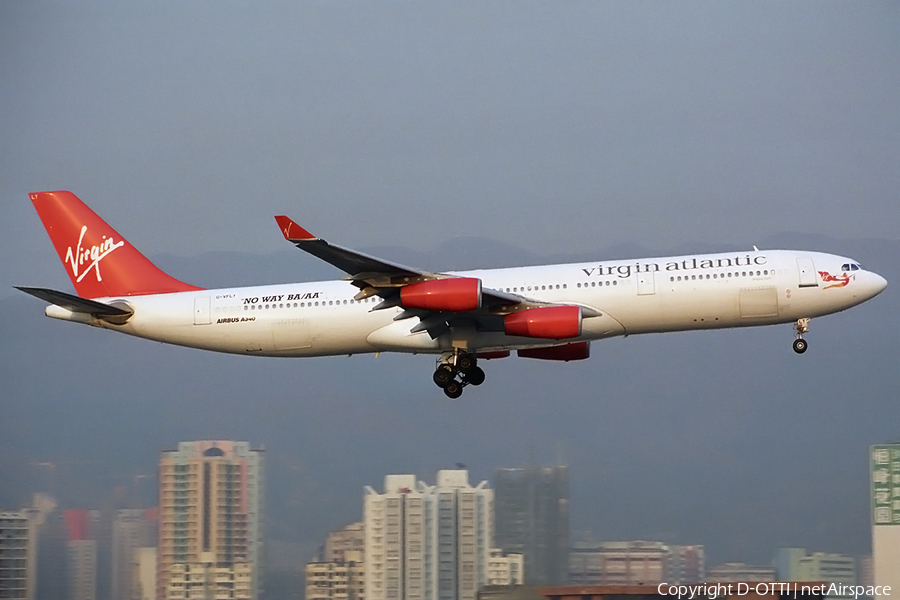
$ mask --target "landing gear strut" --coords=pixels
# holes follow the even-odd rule
[[[800,318],[795,325],[795,335],[796,337],[792,345],[794,351],[798,354],[804,353],[808,347],[808,343],[803,338],[803,334],[807,333],[810,320],[810,318]]]
[[[485,380],[485,373],[477,364],[476,356],[457,348],[452,353],[448,352],[443,355],[433,375],[433,381],[437,386],[442,388],[447,396],[454,399],[460,397],[466,385],[481,385]]]

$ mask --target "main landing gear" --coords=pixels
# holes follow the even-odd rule
[[[447,396],[454,399],[461,397],[465,385],[481,385],[485,380],[485,373],[477,364],[476,355],[459,350],[450,353],[446,353],[441,357],[440,362],[433,375],[433,381],[437,386],[442,388]]]
[[[809,318],[800,318],[795,325],[795,334],[796,338],[792,345],[794,351],[798,354],[804,353],[808,347],[808,343],[803,339],[802,335],[808,332],[808,326],[811,319]]]

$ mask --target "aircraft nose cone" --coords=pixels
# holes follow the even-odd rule
[[[872,272],[873,279],[873,283],[874,295],[881,293],[886,287],[887,283],[886,279],[879,275]]]

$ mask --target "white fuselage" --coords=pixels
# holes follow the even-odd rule
[[[481,278],[484,287],[539,301],[580,305],[600,315],[584,318],[581,337],[555,340],[518,337],[457,327],[433,340],[427,332],[409,333],[419,319],[393,320],[403,309],[372,310],[380,299],[352,300],[359,290],[347,281],[314,282],[97,299],[102,302],[126,302],[135,312],[125,324],[117,325],[56,306],[47,307],[47,316],[82,322],[157,341],[222,352],[271,356],[318,356],[389,351],[412,353],[439,353],[456,348],[484,351],[536,347],[644,333],[753,326],[792,322],[845,310],[878,294],[885,286],[884,278],[860,268],[850,259],[823,253],[773,250],[469,271],[453,274]]]

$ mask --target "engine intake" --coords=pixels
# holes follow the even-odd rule
[[[557,307],[548,307],[536,308],[506,315],[504,319],[505,332],[509,335],[538,338],[561,339],[581,336],[582,326],[582,312],[580,307],[574,306],[559,306]]]
[[[477,278],[450,278],[427,281],[406,286],[400,289],[401,306],[405,308],[415,308],[444,311],[471,311],[480,308],[482,304],[482,281]]]

